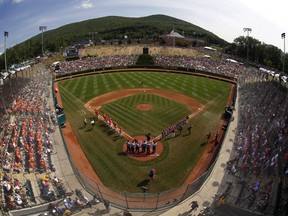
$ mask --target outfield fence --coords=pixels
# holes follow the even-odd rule
[[[106,199],[110,201],[113,206],[123,209],[129,209],[137,211],[145,211],[166,209],[175,206],[195,193],[200,189],[210,175],[214,167],[218,154],[221,145],[218,145],[217,150],[209,167],[199,178],[188,184],[176,189],[157,193],[149,193],[149,186],[147,191],[140,193],[130,193],[118,191],[107,187],[101,184],[95,182],[79,170],[75,166],[71,158],[63,135],[60,129],[62,138],[67,154],[75,175],[81,184],[89,193],[93,195],[97,195],[101,200]],[[57,99],[54,93],[54,85],[52,85],[53,96],[55,105],[57,103]],[[222,133],[224,134],[220,137],[220,142],[221,144],[226,134],[227,133]],[[236,91],[235,90],[232,99],[235,100],[236,96]]]

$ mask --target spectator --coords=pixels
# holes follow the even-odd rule
[[[106,212],[109,212],[110,210],[110,201],[106,199],[105,200],[104,198],[103,203],[106,209]]]
[[[193,201],[190,203],[191,207],[191,211],[197,210],[197,209],[199,206],[197,201]]]

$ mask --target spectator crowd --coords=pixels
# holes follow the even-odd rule
[[[288,99],[287,88],[283,87],[279,83],[266,80],[261,82],[249,82],[242,85],[239,89],[239,99],[238,124],[234,144],[234,152],[231,159],[227,163],[227,172],[236,178],[233,184],[234,188],[229,191],[225,196],[227,203],[230,195],[230,202],[244,208],[268,214],[287,210],[287,195],[288,163]],[[283,179],[283,183],[279,184],[279,179]],[[278,187],[282,188],[279,191]]]
[[[288,99],[287,88],[283,87],[278,83],[269,81],[260,74],[258,69],[249,67],[224,60],[214,60],[210,58],[200,57],[170,56],[154,55],[155,65],[161,66],[190,68],[228,76],[237,77],[240,84],[239,91],[239,121],[234,145],[235,153],[231,160],[227,162],[227,171],[237,179],[236,183],[240,185],[236,205],[251,200],[245,207],[254,209],[263,212],[271,202],[273,190],[278,177],[287,179],[288,173]],[[51,136],[57,124],[57,115],[54,107],[50,107],[48,101],[51,91],[51,75],[49,71],[41,68],[29,78],[14,77],[5,85],[1,86],[3,92],[0,110],[1,125],[0,130],[0,151],[1,173],[0,208],[7,210],[31,206],[36,200],[29,180],[19,180],[13,174],[20,174],[37,172],[44,173],[55,171],[51,157],[53,150],[53,140]],[[60,63],[61,72],[67,73],[112,67],[124,67],[135,64],[139,55],[132,55],[123,56],[87,57],[78,60]],[[38,179],[38,185],[40,189],[42,198],[48,202],[67,195],[67,191],[62,181],[58,178],[44,175],[42,179]],[[137,140],[127,140],[127,152],[132,154],[137,152],[150,154],[150,145],[148,151],[147,144],[152,145],[152,153],[156,152],[157,142],[143,142],[141,147]],[[90,201],[78,194],[76,199],[67,198],[61,203],[63,210],[58,210],[63,212],[68,209],[66,205],[72,205],[89,206]],[[107,123],[117,129],[118,133],[122,134],[119,127],[105,119]]]

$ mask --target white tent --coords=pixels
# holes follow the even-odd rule
[[[185,37],[178,33],[173,30],[167,35],[167,37],[180,38],[185,38]]]
[[[212,51],[216,51],[217,50],[211,47],[205,46],[204,49]]]
[[[55,65],[60,64],[60,61],[57,61],[51,64],[53,65],[50,66],[57,66]]]
[[[226,61],[234,63],[238,63],[236,60],[232,59],[226,59]]]

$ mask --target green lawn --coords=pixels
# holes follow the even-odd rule
[[[151,94],[138,94],[136,95],[117,100],[103,106],[101,109],[102,112],[109,113],[110,118],[117,120],[119,127],[122,127],[129,135],[134,136],[147,134],[148,132],[155,137],[161,133],[163,129],[167,127],[167,125],[171,125],[190,114],[190,111],[188,110],[186,105],[161,97]],[[148,103],[153,106],[153,109],[149,111],[141,111],[136,109],[136,104],[144,104]]]
[[[207,133],[213,132],[225,108],[231,88],[231,84],[217,80],[209,79],[203,77],[171,73],[151,72],[122,72],[120,73],[102,74],[66,80],[59,83],[60,92],[66,115],[86,155],[97,174],[105,185],[120,191],[135,192],[141,192],[140,187],[142,182],[147,178],[150,168],[155,168],[157,172],[157,177],[154,181],[149,183],[149,192],[158,192],[175,188],[181,186],[186,177],[187,177],[203,151]],[[180,136],[164,141],[164,152],[157,158],[151,161],[144,162],[136,161],[124,155],[122,151],[122,146],[125,140],[110,131],[103,122],[97,121],[93,130],[90,126],[83,128],[82,117],[92,118],[93,114],[84,108],[83,104],[96,96],[119,89],[141,88],[139,87],[173,90],[194,98],[204,104],[206,108],[202,113],[191,119],[189,123],[193,124],[193,129],[190,136]],[[105,112],[115,120],[131,135],[142,135],[150,131],[154,135],[159,135],[164,127],[176,122],[186,116],[189,111],[184,105],[171,100],[150,94],[138,94],[130,97],[123,98],[105,105],[101,108],[100,112]],[[138,102],[151,103],[156,108],[151,111],[142,112],[133,108]],[[188,132],[186,125],[183,131],[184,135]],[[139,84],[143,81],[144,85]]]

